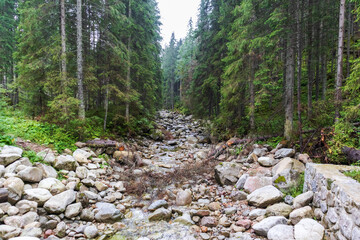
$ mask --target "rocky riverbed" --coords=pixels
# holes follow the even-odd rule
[[[220,239],[237,239],[248,240],[261,239],[280,240],[323,239],[325,229],[315,220],[322,213],[314,211],[310,203],[313,197],[313,192],[306,192],[294,198],[286,194],[300,182],[305,168],[304,164],[311,161],[307,155],[296,154],[294,150],[280,145],[273,149],[269,146],[234,144],[234,138],[225,144],[212,145],[200,121],[196,121],[192,117],[166,111],[160,111],[157,121],[158,129],[153,132],[150,138],[139,138],[125,143],[97,140],[86,143],[76,143],[78,148],[75,152],[67,151],[59,155],[49,149],[37,153],[44,158],[42,162],[32,163],[24,156],[21,148],[10,146],[0,147],[0,239],[110,239],[114,240],[133,239]],[[222,152],[214,156],[213,152]]]

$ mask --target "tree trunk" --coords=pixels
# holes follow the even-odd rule
[[[328,55],[324,54],[322,66],[322,100],[325,100],[326,99],[327,83],[327,56]]]
[[[61,3],[61,15],[60,13],[61,19],[61,72],[62,84],[62,88],[65,93],[66,90],[66,82],[67,76],[66,71],[67,73],[66,56],[66,36],[65,27],[66,23],[65,6],[65,0],[61,0],[60,5]]]
[[[308,47],[309,51],[308,56],[308,84],[307,86],[308,90],[308,94],[307,99],[308,97],[308,104],[307,102],[308,108],[308,118],[310,119],[312,115],[312,102],[313,82],[314,78],[313,65],[313,35],[314,33],[313,28],[312,13],[313,3],[312,5],[312,0],[309,0],[309,7],[308,5],[309,10],[308,31],[309,29],[308,36]]]
[[[78,98],[80,102],[79,107],[79,118],[83,120],[85,119],[85,106],[84,101],[83,80],[83,68],[82,43],[82,0],[77,0],[77,68],[78,88]]]
[[[105,84],[106,84],[105,96],[104,107],[105,109],[104,124],[103,128],[105,132],[106,128],[108,115],[108,111],[109,97],[109,78],[110,77],[106,76],[106,80]]]
[[[344,34],[345,12],[345,0],[341,0],[340,4],[339,21],[339,26],[338,47],[337,68],[336,82],[335,99],[335,121],[338,121],[340,117],[341,102],[342,98],[341,90],[343,78],[343,58],[344,38]]]
[[[351,33],[351,13],[352,15],[351,8],[351,4],[349,1],[348,6],[348,22],[347,39],[347,76],[346,74],[347,78],[350,76],[350,49]]]
[[[255,129],[255,99],[254,82],[255,68],[255,64],[254,57],[250,57],[249,61],[251,70],[250,71],[249,85],[250,97],[250,129],[253,130]]]
[[[297,30],[296,28],[297,34],[297,105],[298,125],[300,148],[302,148],[302,126],[301,105],[301,88],[302,68],[302,38],[301,33],[302,11],[300,7],[300,1],[297,1],[296,7],[297,9],[296,18],[296,22]]]
[[[131,80],[131,35],[129,32],[128,41],[127,51],[128,57],[127,75],[126,86],[126,95],[127,93],[126,105],[125,114],[126,122],[129,123],[130,119],[129,107],[130,103],[130,98]],[[128,17],[130,21],[132,16],[131,4],[131,0],[129,0],[129,10]]]
[[[286,76],[285,97],[285,118],[284,133],[284,137],[288,140],[290,140],[293,132],[293,114],[294,108],[293,110],[294,98],[294,72],[295,68],[294,57],[294,37],[290,35],[289,40],[289,44],[287,49],[286,70]]]

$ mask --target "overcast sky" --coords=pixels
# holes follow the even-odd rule
[[[187,31],[187,26],[190,18],[193,18],[194,28],[197,21],[198,8],[200,4],[200,0],[157,0],[160,12],[162,25],[161,28],[161,33],[163,38],[162,43],[163,47],[170,42],[171,35],[174,31],[176,39],[185,38]]]

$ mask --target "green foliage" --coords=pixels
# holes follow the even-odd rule
[[[0,135],[0,147],[6,145],[14,145],[15,141],[16,140],[12,137],[8,135]]]
[[[278,137],[273,137],[268,139],[265,141],[258,141],[257,144],[266,144],[270,145],[273,149],[276,148],[277,145],[283,140],[285,139],[281,136],[276,136]]]
[[[360,182],[360,170],[354,170],[350,171],[346,171],[345,170],[344,175],[352,178],[359,182]]]
[[[273,182],[277,184],[278,183],[286,183],[286,180],[284,176],[280,176]]]
[[[303,193],[304,179],[304,173],[301,173],[300,175],[299,182],[294,186],[293,186],[287,190],[283,192],[285,196],[288,195],[289,195],[295,198],[297,196]]]
[[[24,151],[23,153],[23,157],[25,157],[29,158],[30,162],[34,164],[35,163],[41,163],[46,164],[43,160],[43,158],[37,155],[37,153],[33,151]]]

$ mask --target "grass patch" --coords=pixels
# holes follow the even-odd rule
[[[289,195],[295,198],[297,196],[303,193],[304,179],[304,173],[301,173],[300,176],[298,184],[290,188],[286,191],[283,191],[284,195]]]
[[[347,171],[343,173],[344,175],[350,177],[359,182],[360,182],[360,170],[354,170],[350,171]]]
[[[34,151],[24,151],[22,156],[25,157],[29,158],[29,160],[32,164],[37,163],[41,163],[46,164],[48,163],[44,162],[43,158],[37,155],[38,154]]]

